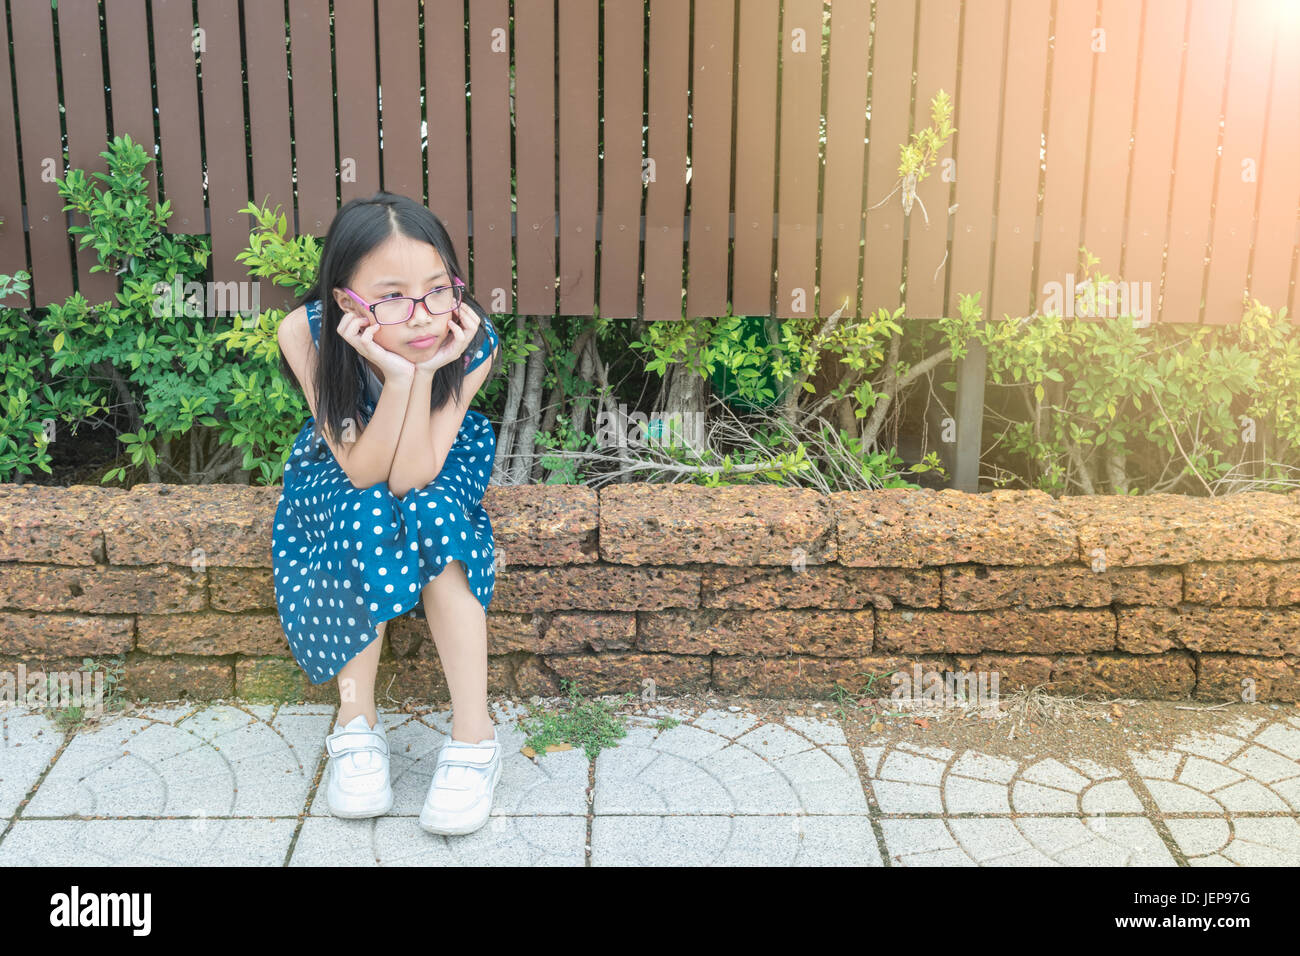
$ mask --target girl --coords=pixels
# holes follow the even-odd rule
[[[322,248],[316,281],[280,325],[281,369],[303,392],[312,413],[293,444],[274,521],[272,563],[278,612],[291,651],[314,685],[337,677],[341,702],[336,725],[326,741],[330,774],[326,795],[332,814],[364,818],[386,813],[393,804],[387,738],[374,701],[375,678],[386,622],[413,610],[427,621],[446,675],[453,711],[452,737],[442,747],[419,821],[424,830],[444,834],[470,833],[486,823],[501,766],[500,748],[486,703],[486,611],[494,590],[494,544],[490,520],[481,503],[494,461],[495,435],[487,417],[467,406],[497,364],[498,338],[484,309],[468,294],[453,245],[441,220],[415,200],[381,191],[370,198],[349,200],[336,214]]]

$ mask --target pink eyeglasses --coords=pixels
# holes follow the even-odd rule
[[[369,304],[349,288],[343,289],[358,302],[367,307],[379,325],[393,325],[405,323],[413,316],[416,302],[422,301],[427,311],[432,315],[442,314],[453,311],[461,305],[465,284],[458,278],[453,276],[453,285],[436,287],[421,297],[396,296],[382,299]]]

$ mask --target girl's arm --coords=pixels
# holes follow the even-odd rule
[[[414,384],[414,368],[409,374],[396,371],[385,371],[385,384],[372,417],[364,428],[353,427],[352,434],[357,436],[350,441],[346,431],[342,443],[337,443],[326,433],[324,439],[354,487],[364,489],[384,480],[389,474],[396,451],[410,393]],[[319,359],[309,328],[305,307],[301,307],[282,320],[278,333],[279,343],[302,388],[313,417],[317,415],[315,387],[315,364]],[[427,408],[429,392],[425,389],[425,403]]]
[[[397,456],[409,395],[417,390],[415,377],[386,374],[385,382],[373,414],[357,439],[348,449],[348,461],[345,470],[355,487],[364,489],[385,480]],[[426,407],[428,402],[428,388],[425,392]]]
[[[485,380],[499,352],[499,345],[490,361],[485,361],[466,375],[462,389],[462,404],[457,404],[454,399],[435,412],[430,409],[433,372],[417,368],[410,390],[410,397],[388,480],[389,490],[402,499],[413,488],[423,487],[439,475],[462,424],[470,403]]]

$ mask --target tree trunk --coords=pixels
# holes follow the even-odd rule
[[[663,419],[659,432],[660,440],[667,442],[677,440],[668,429],[675,429],[684,439],[697,433],[694,424],[698,417],[704,414],[706,399],[706,381],[702,375],[681,363],[667,366],[651,419]],[[644,436],[643,441],[655,440],[648,436]]]
[[[854,412],[854,401],[851,396],[847,396],[836,404],[839,426],[845,433],[850,435],[854,434],[858,426],[858,420]]]
[[[870,449],[875,447],[888,410],[901,385],[898,373],[898,364],[901,347],[901,334],[896,333],[891,336],[889,355],[883,370],[882,387],[877,390],[879,396],[867,417],[863,422],[861,437],[863,449]]]
[[[1091,475],[1084,463],[1080,449],[1077,443],[1070,443],[1068,447],[1069,460],[1073,465],[1080,486],[1084,494],[1089,495],[1095,494],[1094,486]]]
[[[596,338],[594,334],[585,337],[578,363],[578,378],[585,383],[593,381],[594,358],[593,354],[596,349]],[[575,434],[584,434],[587,426],[588,402],[582,401],[574,401],[572,408],[572,426]]]
[[[560,407],[563,401],[563,384],[557,381],[546,400],[540,430],[543,434],[553,432]],[[546,478],[546,470],[541,462],[541,456],[538,456],[532,470],[531,481],[535,483],[543,483]]]
[[[1109,442],[1109,447],[1107,455],[1107,467],[1111,493],[1116,494],[1127,495],[1129,491],[1129,481],[1126,469],[1126,454],[1122,446],[1114,442]]]
[[[117,368],[107,361],[96,364],[95,368],[111,382],[125,411],[133,433],[138,433],[142,426],[140,415],[134,398],[127,383]],[[158,483],[160,480],[158,468],[155,464],[146,462],[146,469],[151,483]]]
[[[509,483],[508,465],[514,442],[514,436],[517,429],[518,412],[524,391],[525,377],[527,368],[526,363],[516,361],[509,367],[506,398],[501,428],[497,443],[493,472],[493,476],[500,476],[502,483]],[[517,331],[522,332],[524,328],[525,316],[515,316],[515,326]]]
[[[538,316],[538,325],[533,332],[533,342],[539,347],[528,358],[517,434],[512,454],[514,460],[510,472],[510,484],[524,484],[528,482],[533,466],[535,439],[540,421],[543,383],[546,370],[547,346],[541,330],[550,328],[550,317]]]

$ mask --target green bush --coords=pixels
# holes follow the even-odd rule
[[[0,306],[0,361],[3,367],[3,422],[0,426],[0,481],[12,481],[15,477],[31,475],[36,468],[51,473],[49,446],[56,411],[56,397],[44,373],[48,349],[41,335],[34,329],[27,311],[13,306]],[[0,274],[0,303],[13,296],[25,297],[30,288],[30,274],[20,271],[12,276]]]
[[[220,430],[221,440],[233,448],[244,448],[243,467],[255,473],[265,485],[281,480],[284,463],[293,441],[310,411],[300,390],[281,373],[277,332],[286,314],[282,308],[264,310],[253,320],[217,336],[235,361],[234,377]],[[249,248],[235,257],[246,265],[251,276],[270,280],[274,285],[290,289],[296,299],[311,287],[319,261],[320,249],[314,236],[286,237],[287,219],[278,206],[274,211],[251,204],[239,211],[253,215],[258,223],[250,235]]]
[[[171,205],[151,202],[143,172],[151,160],[129,137],[116,137],[104,153],[109,172],[90,176],[74,168],[57,184],[68,209],[87,217],[88,225],[71,227],[83,247],[93,247],[99,261],[90,271],[109,271],[120,277],[120,289],[112,301],[92,305],[78,292],[61,304],[52,305],[38,323],[52,346],[51,373],[62,376],[61,388],[71,394],[70,404],[88,412],[113,404],[127,426],[117,436],[127,446],[129,466],[146,471],[150,479],[202,483],[228,479],[240,469],[239,457],[218,440],[216,432],[235,381],[235,369],[227,364],[218,346],[220,331],[235,319],[208,316],[222,288],[204,281],[209,255],[208,237],[165,233]],[[119,465],[103,474],[101,481],[126,480],[128,465]]]
[[[992,383],[1018,394],[1011,406],[1024,405],[1024,415],[997,420],[985,430],[985,445],[1000,446],[998,484],[1018,483],[1055,493],[1167,493],[1218,494],[1250,487],[1281,491],[1294,485],[1293,468],[1287,464],[1300,440],[1296,387],[1300,382],[1300,354],[1284,307],[1278,315],[1254,301],[1237,325],[1205,326],[1135,324],[1133,316],[1075,317],[1040,315],[991,323],[976,333],[988,348],[988,373]],[[1084,250],[1088,279],[1094,289],[1112,281],[1093,268],[1098,261]]]

